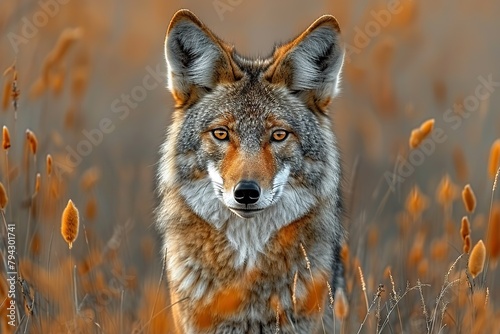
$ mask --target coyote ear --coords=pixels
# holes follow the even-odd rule
[[[338,91],[339,78],[344,56],[344,51],[341,45],[339,25],[334,17],[330,15],[324,15],[318,19],[298,37],[291,42],[277,48],[273,54],[274,62],[266,73],[266,77],[271,83],[284,84],[292,91],[305,94],[299,94],[308,99],[313,98],[313,102],[323,111]]]
[[[179,106],[186,104],[190,99],[198,97],[201,93],[214,88],[218,83],[237,80],[240,75],[238,70],[231,58],[232,48],[218,38],[189,10],[180,10],[174,14],[167,31],[165,43],[165,54],[168,71],[168,86]]]

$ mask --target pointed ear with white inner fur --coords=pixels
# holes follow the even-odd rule
[[[277,48],[273,55],[274,61],[266,73],[265,78],[272,83],[284,85],[293,92],[306,99],[308,103],[312,102],[323,111],[335,96],[339,89],[340,73],[343,62],[344,52],[341,42],[339,25],[334,17],[330,15],[324,15],[318,19],[298,37],[289,43]]]
[[[168,71],[168,87],[175,99],[178,107],[182,106],[199,97],[203,93],[212,89],[220,82],[228,82],[236,80],[241,76],[239,70],[232,60],[232,47],[226,44],[212,33],[190,10],[180,10],[174,14],[168,28],[165,43],[165,54]]]

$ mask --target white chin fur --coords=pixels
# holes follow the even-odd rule
[[[256,211],[251,211],[237,210],[230,208],[229,208],[231,212],[232,212],[240,218],[249,219],[254,217],[264,210],[264,209]]]
[[[194,212],[220,230],[224,230],[229,243],[237,254],[234,266],[239,267],[244,265],[252,266],[259,254],[263,252],[266,244],[275,232],[281,228],[306,214],[314,203],[314,196],[306,189],[286,186],[290,170],[286,168],[276,175],[273,185],[274,191],[268,190],[263,190],[261,197],[255,206],[264,210],[253,212],[245,212],[228,209],[228,207],[238,207],[238,203],[232,198],[222,193],[222,178],[213,165],[209,164],[208,169],[210,178],[198,181],[182,186],[181,193]]]

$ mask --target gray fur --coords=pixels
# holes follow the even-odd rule
[[[293,82],[290,88],[296,91],[311,90],[315,90],[319,98],[323,98],[336,95],[339,90],[340,77],[339,76],[343,61],[344,53],[341,47],[339,35],[332,30],[326,27],[320,27],[312,32],[303,42],[299,44],[296,48],[290,55],[290,60],[294,70]]]
[[[209,88],[213,88],[214,84],[214,73],[211,71],[222,56],[220,49],[213,42],[197,25],[187,21],[183,21],[173,28],[165,45],[165,53],[169,71],[168,80],[168,86],[171,91],[174,87],[179,90],[185,92],[192,85]]]
[[[161,158],[158,173],[158,187],[162,202],[157,210],[157,225],[165,237],[164,252],[173,289],[180,291],[194,291],[189,301],[182,305],[187,310],[189,304],[207,297],[207,287],[214,284],[197,258],[187,258],[183,253],[166,253],[170,242],[177,242],[174,231],[186,218],[178,214],[174,207],[180,198],[198,216],[220,231],[226,231],[227,245],[235,255],[223,261],[235,270],[250,270],[268,251],[267,244],[281,228],[311,212],[315,215],[315,224],[309,228],[316,238],[307,249],[307,255],[313,267],[333,273],[333,288],[343,288],[343,271],[339,256],[340,246],[344,239],[344,231],[341,225],[341,172],[339,156],[329,117],[309,108],[303,94],[312,91],[320,99],[335,96],[343,57],[337,31],[323,26],[315,30],[288,55],[287,61],[293,70],[293,78],[288,86],[272,84],[265,79],[265,73],[272,64],[272,59],[250,60],[234,53],[230,56],[244,76],[232,83],[217,83],[213,68],[224,61],[222,49],[196,24],[183,20],[171,30],[166,42],[166,53],[169,75],[169,88],[173,91],[179,90],[185,93],[193,86],[200,88],[203,93],[198,100],[179,113],[161,150]],[[200,139],[213,123],[230,117],[235,120],[234,134],[239,138],[240,150],[250,156],[258,152],[264,142],[269,141],[269,130],[264,125],[270,117],[283,121],[299,140],[283,154],[283,143],[271,144],[277,170],[286,179],[275,192],[269,192],[269,203],[260,200],[254,206],[262,205],[264,210],[247,219],[239,217],[229,209],[219,184],[225,180],[218,174],[225,144],[219,142],[220,148],[210,152]],[[300,278],[297,287],[298,296],[305,294],[303,280],[308,280],[309,272],[301,265],[257,285],[251,295],[253,305],[240,317],[221,323],[214,333],[245,333],[249,332],[274,333],[275,314],[264,311],[272,290],[284,291],[297,272]],[[290,325],[280,329],[280,333],[310,333],[318,329],[318,323],[305,318],[295,317],[290,294],[279,296]],[[205,177],[193,179],[194,171],[198,171]],[[190,326],[186,318],[186,332],[195,332]],[[303,254],[292,254],[300,259]]]

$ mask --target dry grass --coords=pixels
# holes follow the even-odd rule
[[[487,243],[487,248],[490,259],[495,264],[500,256],[500,203],[496,203],[493,208],[490,218],[486,243]]]
[[[153,90],[122,119],[112,110],[115,101],[143,84],[146,66],[163,65],[162,44],[165,26],[176,9],[189,6],[217,32],[245,53],[266,54],[277,40],[287,39],[325,11],[334,14],[342,25],[345,42],[355,47],[357,27],[362,30],[374,22],[371,12],[387,9],[385,2],[317,2],[321,10],[307,3],[295,7],[283,2],[242,2],[220,20],[211,2],[153,1],[138,5],[124,0],[118,12],[114,3],[70,1],[14,54],[6,36],[9,31],[20,33],[23,16],[30,19],[40,8],[37,2],[2,1],[0,5],[0,28],[2,32],[0,55],[2,97],[0,114],[3,153],[0,157],[0,250],[5,255],[7,224],[15,223],[18,273],[16,291],[18,333],[169,333],[171,321],[168,283],[164,280],[159,239],[153,226],[154,176],[157,153],[173,104],[163,82]],[[500,162],[498,90],[469,113],[467,107],[480,75],[499,81],[495,28],[499,5],[489,1],[479,4],[468,1],[458,4],[449,0],[442,4],[403,0],[399,14],[393,16],[390,23],[345,62],[341,95],[331,108],[344,159],[348,241],[340,253],[345,266],[346,290],[331,291],[328,301],[335,319],[336,333],[497,333],[500,327],[500,293],[498,260],[500,256],[500,207],[497,186]],[[83,132],[98,129],[103,118],[109,118],[116,128],[77,160],[67,149],[83,152],[83,141],[91,142]],[[15,333],[7,323],[8,288],[4,261],[0,273],[0,333]],[[80,213],[64,213],[69,198],[79,205]],[[467,34],[459,33],[465,19],[472,21]],[[286,15],[274,14],[286,6]],[[66,224],[61,238],[61,217]],[[442,131],[447,140],[436,141]],[[269,14],[258,23],[254,18]],[[422,152],[423,160],[413,160]],[[387,183],[396,180],[394,188]]]
[[[3,126],[2,131],[2,146],[4,150],[8,150],[9,149],[11,145],[10,138],[10,134],[8,128],[5,126]]]
[[[29,129],[26,130],[26,135],[28,146],[32,155],[35,156],[37,152],[38,148],[38,141],[34,132]]]
[[[482,240],[479,240],[478,242],[473,248],[470,255],[469,263],[468,268],[473,278],[477,277],[483,270],[486,258],[486,249],[484,244]]]
[[[337,318],[342,321],[344,321],[347,317],[349,313],[349,306],[345,293],[342,289],[338,289],[335,293],[334,300],[334,313]]]
[[[500,167],[500,139],[497,139],[492,145],[490,150],[490,154],[488,166],[488,174],[491,179],[495,179],[497,172]]]
[[[0,209],[4,210],[7,205],[8,201],[8,197],[7,192],[5,189],[4,185],[0,182]]]
[[[462,192],[462,198],[464,205],[465,208],[468,213],[472,213],[475,211],[476,205],[476,197],[470,185],[468,183],[464,188]]]
[[[460,234],[462,238],[463,242],[463,253],[469,253],[471,245],[471,241],[470,237],[471,229],[469,220],[467,216],[464,216],[461,221]]]
[[[72,200],[69,200],[67,205],[64,210],[62,214],[61,223],[61,235],[68,244],[70,250],[73,244],[78,236],[79,228],[79,214],[78,210],[73,203]]]
[[[435,120],[433,119],[429,119],[421,124],[420,127],[419,127],[411,131],[409,142],[410,148],[414,149],[418,147],[419,147],[423,140],[427,138],[431,132],[434,126]]]

